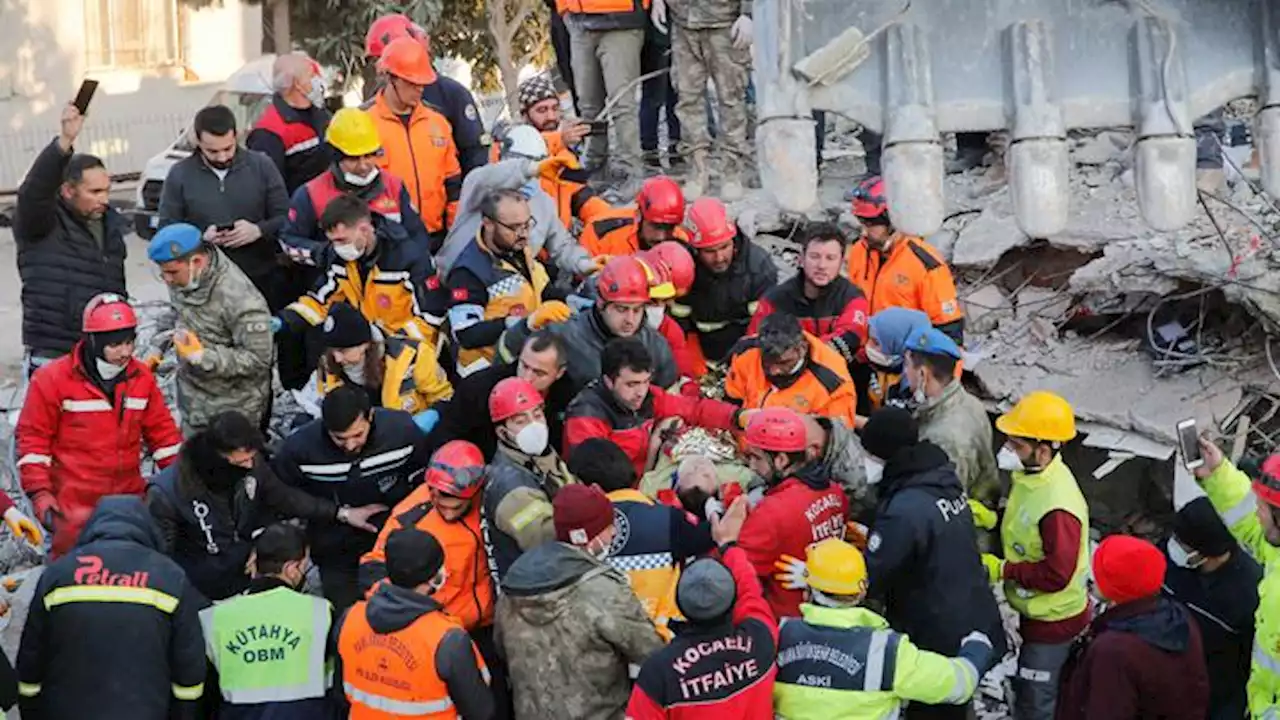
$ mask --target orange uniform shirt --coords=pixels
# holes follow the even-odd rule
[[[451,126],[445,116],[423,103],[416,107],[407,122],[391,110],[384,98],[385,88],[366,107],[377,128],[383,152],[379,160],[380,167],[403,181],[427,229],[435,234],[451,226],[456,215],[462,180],[462,174]]]
[[[952,274],[949,268],[935,249],[921,239],[899,233],[887,253],[871,249],[863,239],[854,242],[848,253],[847,270],[850,281],[859,286],[869,301],[871,316],[888,307],[902,307],[919,310],[927,314],[934,326],[941,326],[964,320],[964,315],[959,303]]]

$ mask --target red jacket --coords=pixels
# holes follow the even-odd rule
[[[572,449],[589,438],[607,438],[619,446],[633,462],[639,475],[645,473],[651,437],[655,422],[678,416],[688,424],[711,429],[734,430],[738,409],[726,402],[669,393],[654,386],[639,410],[633,411],[618,404],[609,390],[599,380],[582,390],[568,406],[564,428],[566,458],[571,457]]]
[[[707,629],[689,627],[679,632],[671,643],[645,661],[632,692],[626,712],[628,720],[773,720],[773,689],[776,672],[775,656],[779,634],[778,624],[762,595],[761,587],[744,552],[735,546],[728,546],[723,553],[723,562],[733,575],[738,592],[732,615],[732,626]]]
[[[668,315],[664,315],[657,331],[667,342],[671,348],[679,374],[683,377],[697,379],[699,375],[696,365],[696,360],[688,346],[685,332],[675,320]]]
[[[102,496],[129,493],[141,497],[146,488],[139,468],[144,440],[161,469],[174,462],[183,440],[151,371],[138,360],[131,360],[115,389],[115,397],[110,399],[86,374],[81,362],[84,343],[79,343],[72,352],[39,369],[32,377],[16,430],[19,474],[22,488],[29,496],[44,490],[54,494],[63,515],[55,522],[53,546],[55,557],[73,548],[78,533]]]
[[[747,330],[748,335],[757,335],[760,324],[765,317],[776,312],[791,314],[799,320],[804,331],[829,344],[844,356],[846,363],[852,366],[860,357],[865,358],[865,345],[868,334],[869,302],[860,289],[843,277],[838,277],[826,287],[821,289],[817,298],[811,299],[804,295],[804,280],[800,272],[790,279],[768,290],[760,300]]]
[[[844,490],[828,479],[801,478],[793,476],[767,491],[757,506],[752,509],[741,531],[739,546],[746,552],[757,575],[763,579],[764,593],[776,618],[800,617],[799,606],[803,600],[803,591],[785,589],[774,577],[776,572],[775,563],[784,554],[803,560],[810,544],[832,537],[843,538],[848,505]]]

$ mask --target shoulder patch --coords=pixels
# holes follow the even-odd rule
[[[808,367],[815,377],[828,393],[832,393],[845,382],[837,373],[826,366],[810,360]]]
[[[466,288],[454,288],[451,292],[451,299],[456,302],[462,302],[468,299],[468,292]]]
[[[396,517],[402,528],[410,528],[414,526],[429,513],[432,508],[432,504],[428,501],[417,505],[402,513]]]
[[[920,261],[926,271],[932,271],[942,266],[942,264],[932,253],[919,243],[914,241],[908,241],[908,246],[917,259]]]
[[[464,114],[467,119],[473,122],[477,121],[478,115],[476,108],[473,104],[467,104],[464,111]]]

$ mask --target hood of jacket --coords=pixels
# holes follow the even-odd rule
[[[928,441],[922,441],[913,446],[901,449],[885,462],[883,477],[878,489],[882,499],[886,500],[894,494],[908,488],[926,488],[938,494],[962,493],[962,487],[950,459],[942,449]]]
[[[1094,621],[1095,634],[1107,631],[1129,633],[1135,635],[1151,646],[1167,652],[1182,653],[1189,649],[1191,636],[1189,613],[1182,604],[1165,597],[1154,597],[1122,604],[1109,609]]]
[[[378,634],[388,634],[396,632],[407,627],[423,615],[440,610],[442,606],[430,597],[409,589],[396,586],[387,581],[379,585],[367,605],[366,616],[370,626]]]
[[[202,306],[208,303],[213,295],[214,289],[219,283],[226,271],[229,260],[219,248],[208,248],[209,265],[199,279],[197,288],[191,291],[180,288],[171,288],[171,296],[175,303],[188,306]]]
[[[77,546],[83,546],[97,541],[108,540],[121,540],[139,544],[153,550],[161,548],[161,538],[149,512],[140,498],[130,495],[111,495],[101,499],[78,538]]]
[[[532,625],[547,625],[568,612],[574,604],[572,600],[579,584],[586,579],[609,572],[610,568],[581,550],[564,543],[551,541],[522,554],[512,565],[502,583],[502,591],[508,598],[517,614]]]

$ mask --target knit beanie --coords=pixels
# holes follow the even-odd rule
[[[1117,604],[1125,603],[1153,596],[1160,592],[1166,574],[1166,560],[1163,553],[1148,541],[1125,535],[1113,535],[1104,539],[1094,552],[1092,570],[1095,583],[1103,597]]]
[[[393,531],[388,537],[385,547],[385,555],[388,578],[393,585],[404,588],[413,588],[428,582],[438,574],[444,562],[444,552],[440,543],[431,533],[411,527]]]
[[[331,309],[322,326],[324,345],[328,348],[346,349],[358,346],[372,341],[372,331],[369,323],[359,311],[348,303],[337,303]]]
[[[518,85],[518,100],[520,108],[522,114],[526,112],[531,106],[548,99],[558,99],[559,96],[551,79],[542,73],[529,78]]]
[[[883,461],[888,461],[900,449],[916,445],[919,441],[918,425],[911,413],[901,408],[890,406],[877,410],[870,415],[861,433],[861,443],[867,453]]]
[[[718,560],[711,558],[701,558],[692,563],[680,574],[676,594],[677,607],[687,620],[694,622],[703,622],[712,621],[725,615],[733,606],[736,596],[736,584],[729,570]]]
[[[562,488],[557,492],[553,501],[553,519],[557,540],[577,546],[584,546],[614,523],[614,513],[611,501],[599,487],[571,484]]]
[[[1173,525],[1173,533],[1182,544],[1206,557],[1218,557],[1226,554],[1237,547],[1237,543],[1213,507],[1208,498],[1200,497],[1184,505],[1176,514]]]

